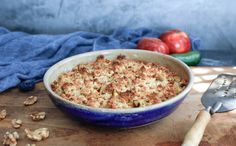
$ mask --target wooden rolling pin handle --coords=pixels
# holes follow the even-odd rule
[[[206,127],[211,118],[211,117],[210,113],[204,110],[205,111],[200,111],[193,125],[190,130],[189,130],[185,136],[184,140],[182,144],[182,146],[198,146],[201,140],[204,133]]]

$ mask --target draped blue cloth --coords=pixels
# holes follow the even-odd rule
[[[108,35],[101,34],[89,32],[80,31],[68,34],[62,35],[49,35],[39,34],[35,35],[29,34],[22,32],[12,32],[0,26],[0,92],[1,92],[12,87],[18,86],[24,90],[29,90],[33,88],[35,83],[42,81],[42,79],[44,74],[50,66],[63,59],[70,56],[87,52],[100,50],[120,48],[129,48],[131,49],[136,48],[136,45],[139,39],[143,37],[158,37],[160,33],[158,31],[145,28],[134,29],[122,28],[115,30],[112,34]],[[201,41],[197,38],[191,36],[192,48],[194,50],[198,50]]]

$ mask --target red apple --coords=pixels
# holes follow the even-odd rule
[[[185,53],[190,51],[191,47],[190,39],[188,35],[184,32],[179,30],[171,30],[167,31],[162,34],[161,33],[160,39],[169,47],[170,53]]]
[[[143,38],[139,40],[137,47],[137,49],[141,49],[146,50],[158,52],[165,54],[169,54],[169,49],[167,45],[159,39],[157,38]]]

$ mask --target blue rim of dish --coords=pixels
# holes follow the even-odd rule
[[[158,108],[159,108],[172,104],[181,99],[185,97],[191,89],[193,85],[194,76],[191,70],[186,64],[175,58],[171,56],[155,52],[148,51],[144,50],[124,49],[113,49],[109,50],[105,50],[89,52],[69,57],[58,62],[49,68],[45,74],[43,79],[44,85],[47,91],[56,98],[64,102],[65,103],[77,108],[88,110],[96,112],[100,112],[117,113],[133,113],[151,110]],[[182,65],[187,72],[189,76],[189,79],[187,87],[180,93],[177,95],[163,102],[143,107],[134,108],[120,109],[101,108],[97,108],[84,105],[75,103],[65,99],[60,96],[53,91],[52,90],[49,82],[48,79],[52,74],[59,66],[64,65],[69,61],[79,57],[91,55],[99,53],[104,55],[109,54],[116,52],[120,52],[121,51],[131,52],[136,53],[134,52],[146,53],[150,54],[155,53],[166,57],[173,61],[178,63]]]

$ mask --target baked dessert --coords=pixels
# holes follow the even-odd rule
[[[107,59],[102,55],[97,57],[96,61],[84,64],[79,64],[72,69],[72,70],[59,75],[58,79],[54,81],[51,85],[52,90],[59,95],[67,100],[71,101],[75,103],[93,107],[102,108],[110,108],[114,109],[131,108],[142,107],[151,105],[165,101],[175,96],[181,92],[187,85],[187,80],[181,79],[178,75],[171,71],[166,67],[162,66],[157,63],[153,63],[140,60],[127,59],[124,55],[119,55],[116,59],[112,60]]]

